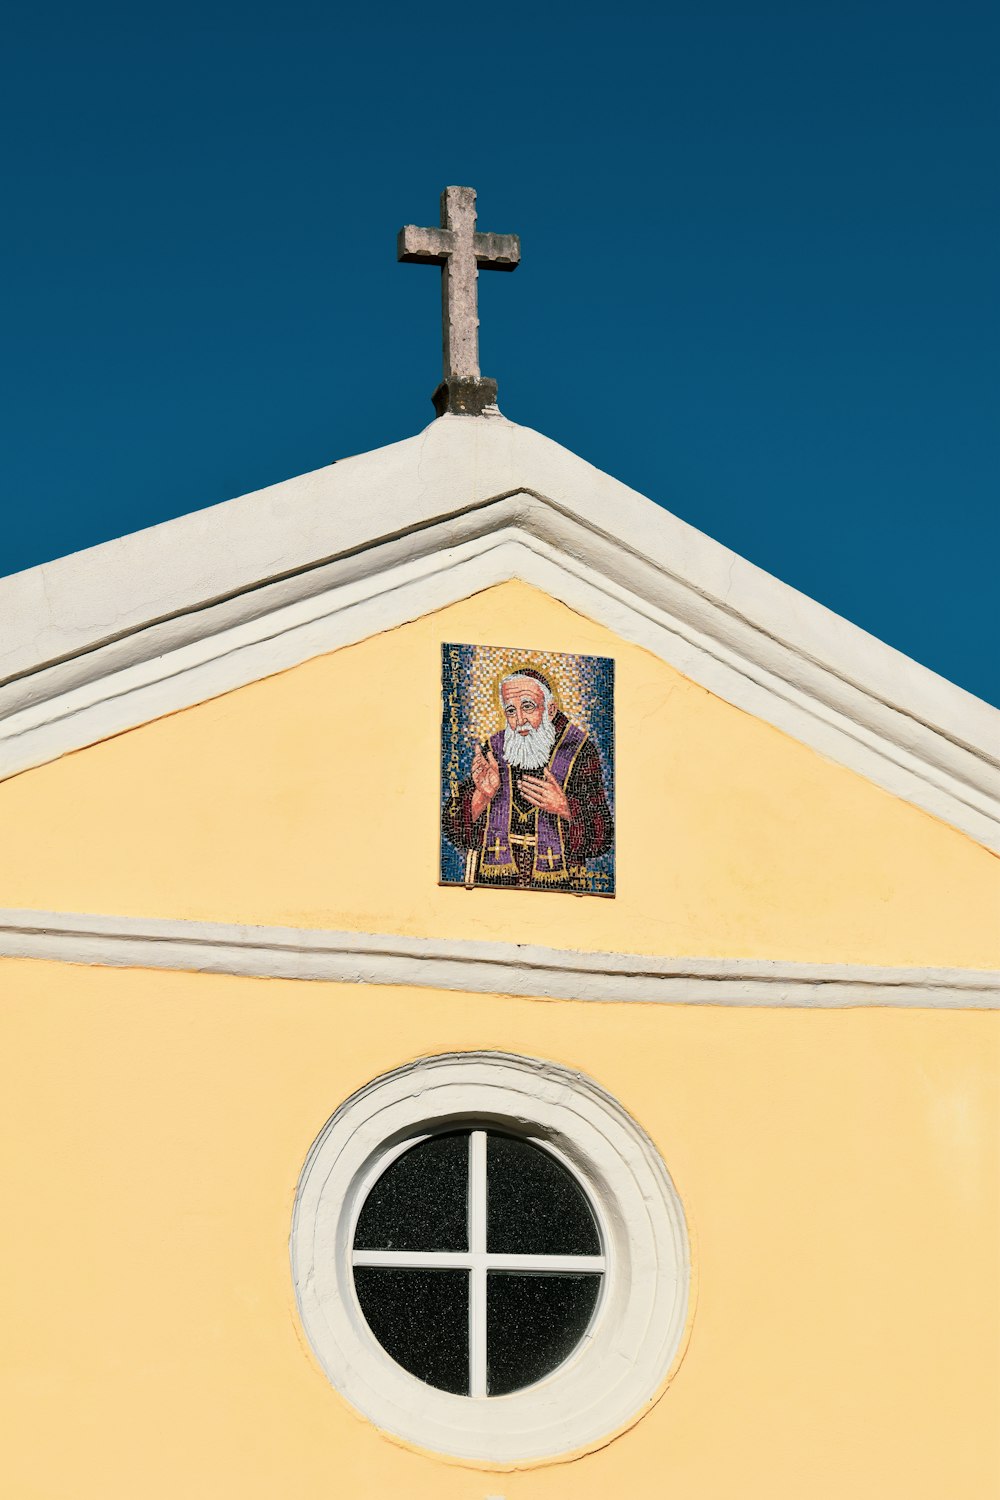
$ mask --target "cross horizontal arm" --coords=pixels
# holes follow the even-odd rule
[[[421,264],[444,265],[454,248],[454,235],[451,230],[434,227],[420,227],[408,225],[399,230],[397,238],[397,261]],[[490,236],[476,236],[485,239]]]
[[[517,235],[476,232],[473,243],[477,264],[480,268],[513,271],[518,266],[520,259],[520,241]]]
[[[604,1256],[482,1253],[475,1252],[354,1250],[352,1263],[358,1267],[467,1270],[475,1267],[491,1271],[550,1273],[599,1273],[605,1270]]]

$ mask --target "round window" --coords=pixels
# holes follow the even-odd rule
[[[532,1384],[562,1364],[585,1336],[598,1302],[605,1263],[596,1219],[582,1187],[568,1168],[531,1141],[488,1129],[438,1133],[409,1145],[385,1167],[361,1207],[353,1244],[354,1283],[362,1312],[376,1339],[398,1364],[432,1386],[461,1395],[498,1397]]]
[[[299,1179],[291,1236],[292,1269],[300,1314],[311,1345],[333,1385],[380,1428],[409,1442],[473,1462],[518,1463],[565,1457],[600,1444],[639,1418],[663,1389],[679,1356],[687,1318],[689,1263],[684,1214],[661,1158],[644,1130],[592,1080],[551,1063],[494,1052],[430,1057],[376,1079],[340,1106],[314,1143]]]

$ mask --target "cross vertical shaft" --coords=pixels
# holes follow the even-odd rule
[[[476,192],[472,188],[449,186],[441,196],[440,227],[422,228],[410,225],[400,229],[397,241],[397,259],[413,263],[439,265],[442,270],[443,381],[432,397],[438,416],[448,412],[477,415],[496,407],[497,383],[480,375],[478,347],[478,269],[515,270],[521,257],[518,236],[476,232]]]
[[[475,190],[449,186],[441,196],[441,225],[452,233],[452,249],[443,262],[442,302],[444,378],[451,376],[461,379],[478,381],[480,377],[478,340],[478,268],[474,251],[474,240],[477,215]]]

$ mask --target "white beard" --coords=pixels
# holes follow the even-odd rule
[[[503,756],[510,766],[523,770],[537,770],[547,763],[556,738],[555,729],[551,720],[546,717],[538,729],[531,728],[523,735],[507,727],[504,733]]]

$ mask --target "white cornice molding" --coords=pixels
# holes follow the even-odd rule
[[[505,943],[416,938],[393,935],[53,912],[0,910],[0,957],[36,959],[99,966],[178,970],[250,977],[398,986],[609,1003],[652,1003],[821,1009],[875,1007],[985,1010],[1000,1008],[1000,972],[960,969],[875,967],[734,959],[589,953]]]
[[[445,418],[419,437],[1,581],[0,609],[9,643],[0,654],[0,775],[9,775],[405,622],[511,578],[521,578],[651,651],[713,692],[1000,852],[1000,714],[752,565],[542,436],[500,419]]]

